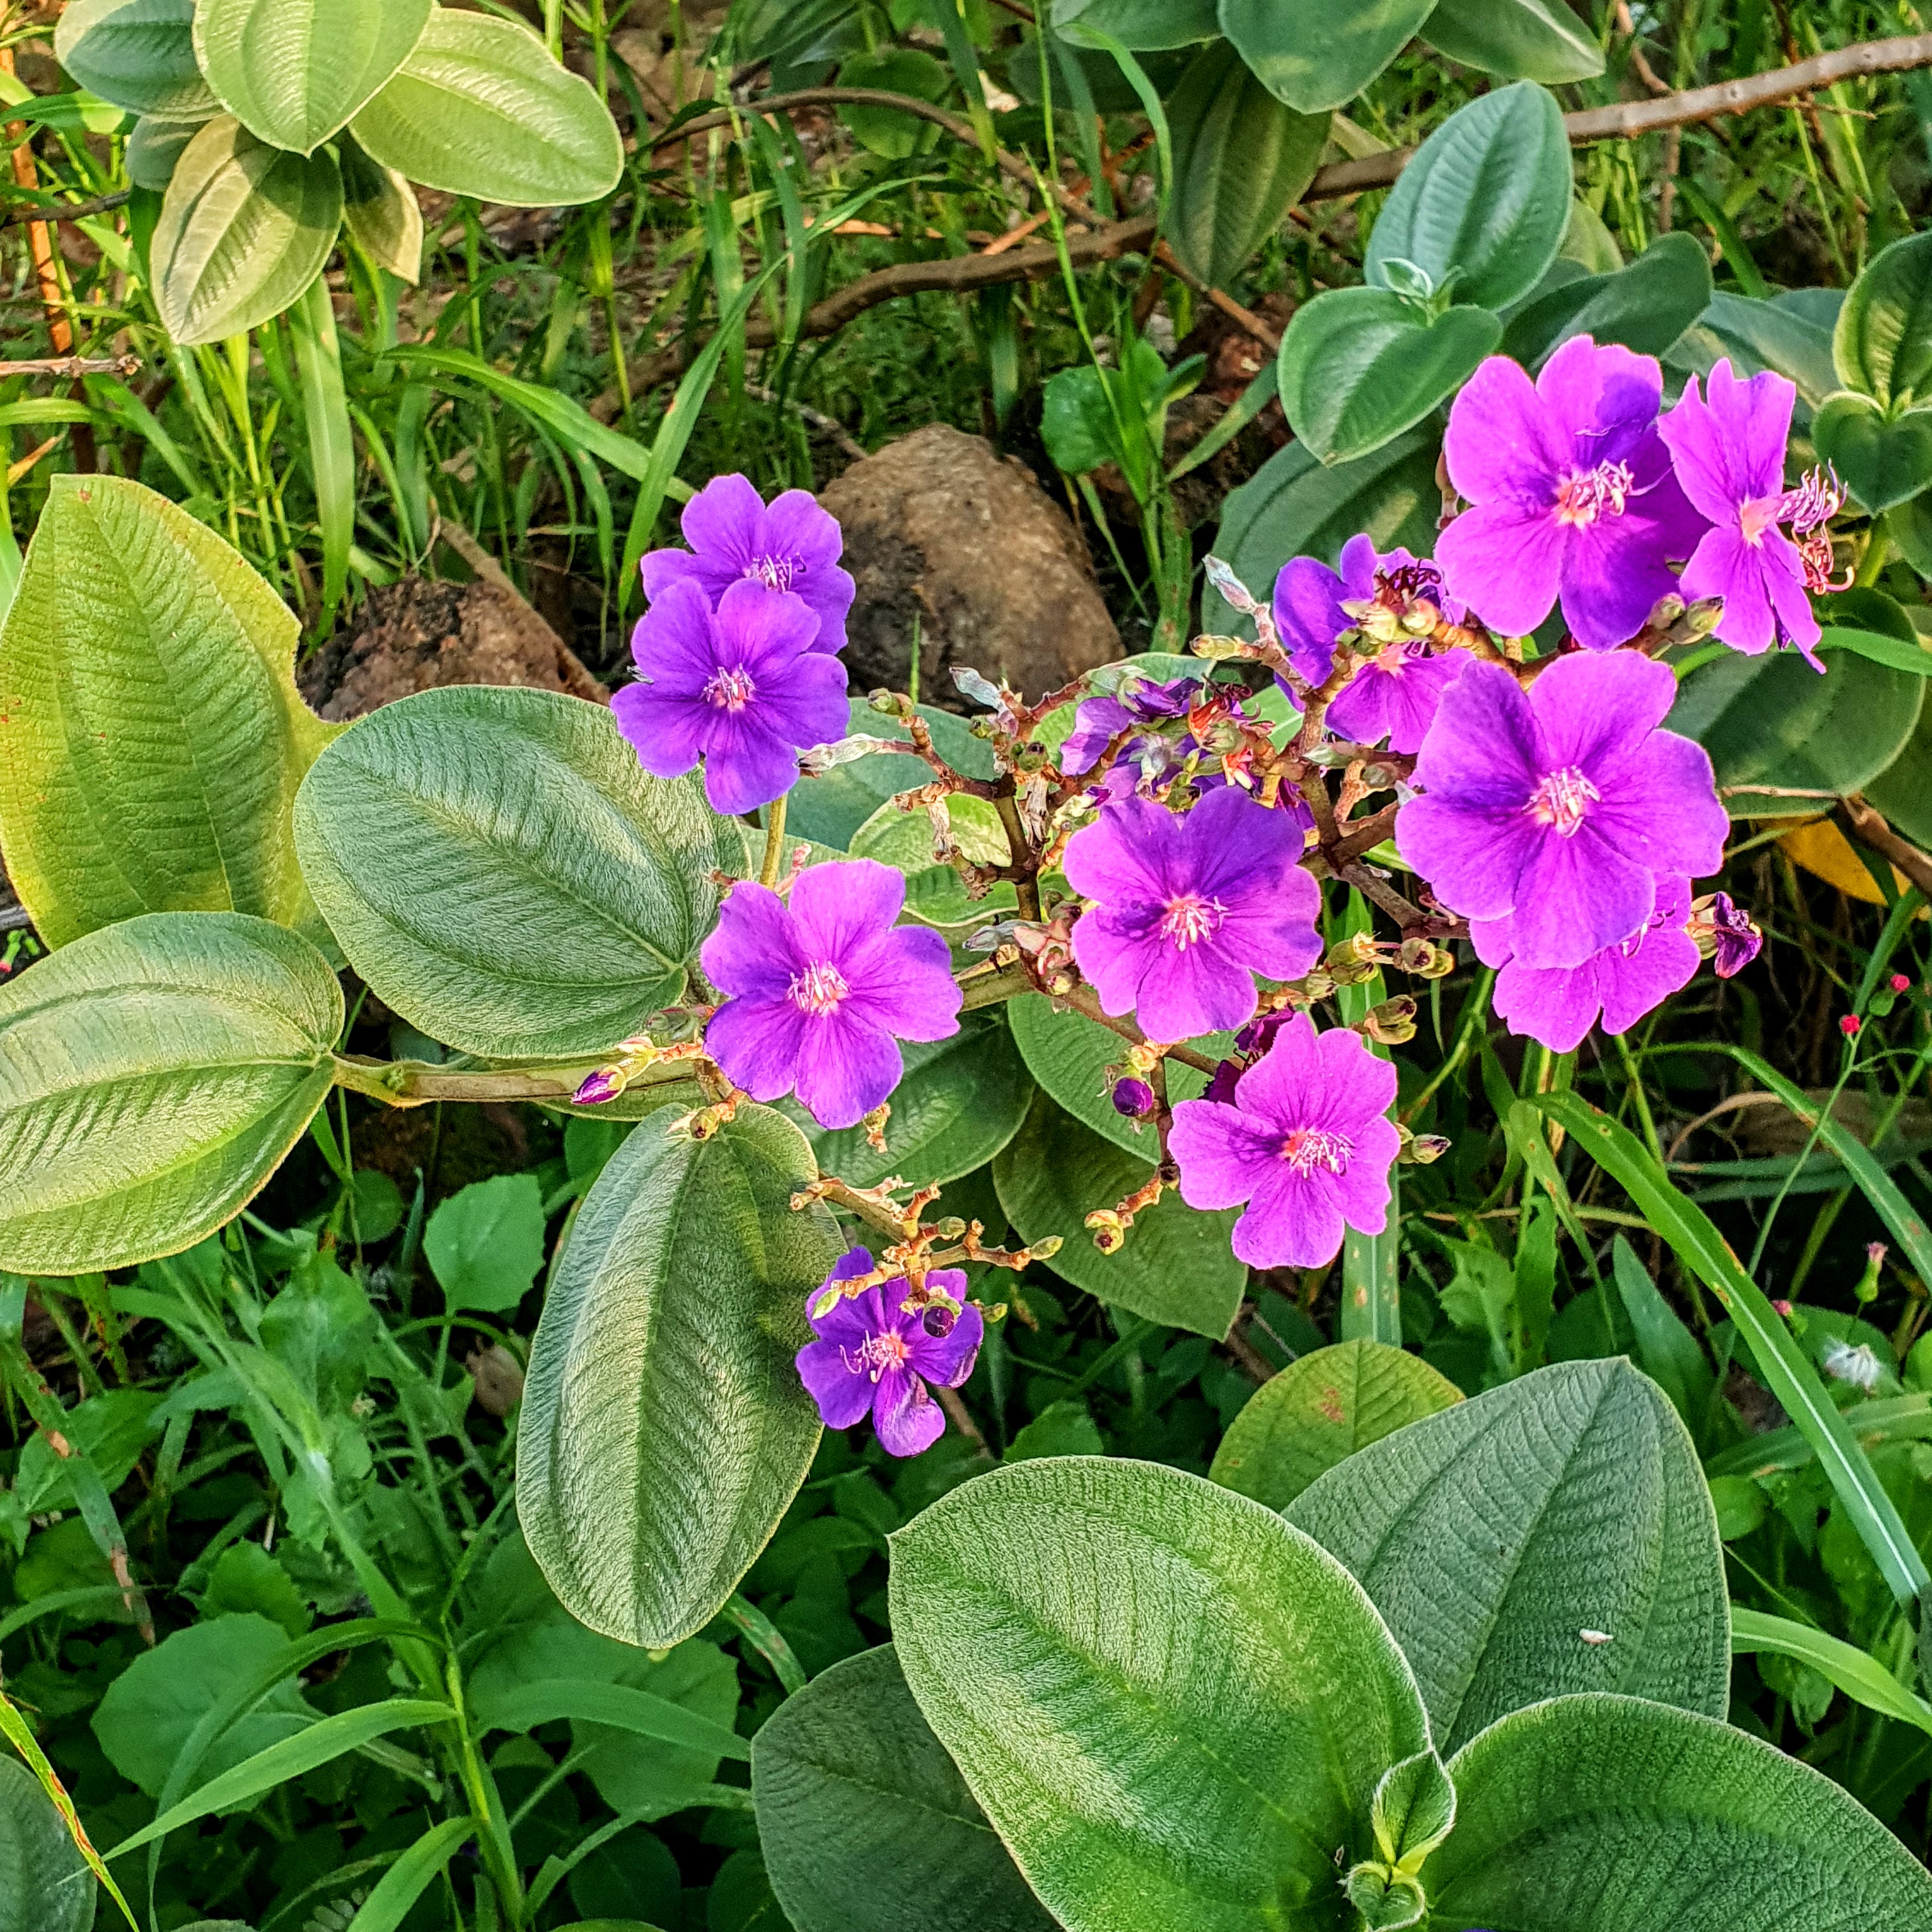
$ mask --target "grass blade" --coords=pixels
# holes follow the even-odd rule
[[[443,1822],[418,1839],[385,1874],[349,1924],[348,1932],[395,1932],[421,1896],[474,1829],[474,1821],[466,1816]]]
[[[1771,1653],[1794,1659],[1816,1670],[1853,1701],[1888,1718],[1907,1723],[1932,1736],[1932,1706],[1900,1684],[1895,1676],[1868,1652],[1811,1628],[1788,1619],[1733,1606],[1732,1610],[1732,1648],[1734,1654]]]
[[[15,1746],[58,1812],[76,1847],[98,1881],[115,1900],[130,1927],[139,1932],[139,1925],[120,1889],[88,1838],[70,1797],[16,1707],[0,1691],[0,1732]]]
[[[327,634],[345,592],[356,509],[356,458],[333,308],[326,277],[319,274],[287,314],[302,392],[311,474],[323,547],[323,585],[316,634]]]
[[[556,1679],[518,1686],[476,1708],[472,1714],[481,1729],[525,1732],[561,1719],[610,1726],[660,1742],[749,1762],[750,1743],[734,1731],[667,1699],[634,1688],[591,1680]]]

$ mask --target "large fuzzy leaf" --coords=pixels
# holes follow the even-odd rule
[[[0,1891],[0,1932],[86,1932],[95,1921],[96,1882],[54,1804],[26,1765],[10,1754],[0,1754],[0,1871],[7,1876]]]

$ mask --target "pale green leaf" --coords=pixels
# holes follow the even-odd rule
[[[422,1249],[452,1312],[465,1309],[500,1313],[512,1310],[531,1287],[544,1262],[545,1226],[542,1193],[536,1175],[527,1174],[500,1174],[470,1184],[438,1204],[423,1232]]]
[[[191,38],[196,0],[70,0],[60,14],[54,36],[55,55],[68,75],[92,92],[130,111],[164,119],[194,122],[215,113],[219,104],[198,68]]]
[[[1350,0],[1350,4],[1312,5],[1281,0],[1220,0],[1220,26],[1266,87],[1289,106],[1304,112],[1318,112],[1340,106],[1353,99],[1388,64],[1427,18],[1436,0]]]

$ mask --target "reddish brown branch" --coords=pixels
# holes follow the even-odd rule
[[[1849,836],[1887,860],[1928,898],[1932,898],[1932,856],[1898,835],[1880,814],[1855,795],[1842,800],[1836,816]]]

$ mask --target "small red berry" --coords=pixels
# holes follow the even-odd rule
[[[1892,974],[1889,983],[1894,993],[1901,994],[1909,990],[1911,982],[1910,977],[1903,973]]]
[[[1840,1032],[1848,1038],[1855,1037],[1861,1030],[1862,1022],[1858,1016],[1855,1014],[1847,1014],[1840,1018],[1839,1024]]]

